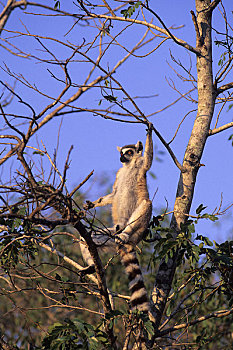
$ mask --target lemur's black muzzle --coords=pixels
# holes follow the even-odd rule
[[[120,160],[123,164],[124,163],[129,161],[124,155],[123,153],[120,158]]]

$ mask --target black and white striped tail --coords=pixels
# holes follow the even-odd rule
[[[133,246],[129,245],[123,245],[120,249],[121,260],[125,268],[129,281],[129,287],[131,294],[130,302],[131,304],[132,310],[137,310],[141,311],[148,312],[150,308],[150,304],[149,303],[146,289],[143,280],[142,274],[140,269],[138,260]]]

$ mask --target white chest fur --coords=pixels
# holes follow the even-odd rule
[[[143,159],[141,158],[136,160],[132,163],[124,165],[118,172],[116,184],[116,192],[114,198],[114,205],[117,209],[118,213],[118,217],[121,218],[121,224],[124,225],[133,212],[137,206],[137,183],[140,172],[140,169],[142,165]]]

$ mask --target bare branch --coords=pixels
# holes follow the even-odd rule
[[[210,11],[212,12],[217,6],[220,2],[222,0],[213,0],[210,5],[209,8]]]
[[[153,125],[153,130],[162,143],[166,148],[169,153],[175,164],[179,169],[182,173],[186,172],[186,171],[185,167],[182,166],[177,159],[170,147],[169,144],[165,141],[161,135]]]
[[[112,16],[116,16],[115,15],[113,11],[109,5],[106,0],[103,0],[104,3],[107,9],[108,9]]]
[[[189,114],[196,111],[196,109],[195,109],[193,110],[192,110],[186,113],[184,117],[182,119],[178,126],[176,131],[175,131],[174,135],[170,141],[168,143],[169,146],[174,140],[182,124],[186,118]]]
[[[10,15],[14,8],[19,7],[26,6],[27,2],[26,0],[17,0],[19,1],[13,0],[8,0],[6,5],[2,12],[1,11],[0,18],[0,35],[5,26],[8,19],[9,19]]]
[[[229,309],[231,310],[220,310],[209,314],[204,316],[202,316],[195,320],[185,323],[177,325],[173,327],[168,328],[163,331],[160,332],[156,335],[160,336],[163,336],[167,334],[181,329],[190,327],[197,324],[205,321],[211,318],[222,318],[230,315],[233,314],[233,308]]]
[[[230,128],[233,127],[233,122],[231,122],[229,123],[217,128],[215,128],[209,131],[209,136],[211,136],[221,132]]]
[[[149,6],[142,4],[141,6],[145,8],[155,16],[159,21],[162,25],[165,30],[166,30],[166,34],[177,44],[184,47],[190,51],[195,53],[196,55],[200,55],[200,51],[196,48],[193,47],[187,43],[177,38],[172,34],[163,21],[153,10],[149,8]]]
[[[222,87],[217,88],[217,93],[218,95],[223,92],[225,91],[233,88],[233,82],[227,84],[220,86]]]
[[[73,260],[68,257],[64,254],[59,251],[54,247],[51,248],[51,247],[46,244],[43,243],[38,240],[34,240],[36,243],[37,244],[51,253],[56,255],[60,257],[69,264],[76,268],[79,271],[85,271],[86,269],[86,268],[80,265]],[[87,277],[95,283],[97,284],[97,280],[95,276],[93,274],[91,275],[86,275]]]
[[[193,10],[190,11],[191,14],[195,29],[196,33],[197,48],[198,47],[201,45],[201,39],[199,30],[197,22],[197,19],[195,14]]]
[[[94,172],[94,170],[92,170],[90,174],[77,186],[73,189],[74,190],[70,192],[69,197],[72,197],[75,193],[77,191],[84,185],[82,184],[85,184],[93,174]]]
[[[196,55],[200,55],[200,51],[190,45],[186,42],[178,38],[172,34],[171,35],[170,31],[159,27],[148,22],[135,19],[121,17],[115,16],[111,16],[99,14],[89,13],[89,16],[92,18],[103,18],[111,20],[116,20],[125,22],[129,22],[142,25],[155,30],[166,35],[179,45],[182,46],[192,52],[196,54]]]

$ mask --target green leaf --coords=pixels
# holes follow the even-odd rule
[[[135,4],[136,9],[137,8],[141,5],[141,3],[143,2],[139,1]]]
[[[205,237],[204,242],[205,244],[209,246],[213,246],[213,242],[210,241],[208,237]]]
[[[194,224],[192,224],[188,226],[188,231],[190,234],[195,233],[195,228]]]
[[[39,185],[43,185],[43,181],[38,181],[37,184]]]
[[[54,7],[55,10],[59,9],[60,11],[60,1],[56,1]]]
[[[214,222],[218,220],[218,217],[214,216],[216,215],[208,214],[204,214],[200,217],[203,218],[205,218],[210,220]]]
[[[157,178],[154,172],[150,171],[149,170],[149,175],[154,179],[156,179]]]
[[[33,154],[38,154],[42,156],[44,156],[44,152],[40,151],[34,151]]]
[[[153,336],[154,332],[154,328],[153,323],[149,320],[144,323],[144,327],[149,335]]]
[[[12,230],[15,228],[20,228],[18,227],[22,224],[22,220],[20,218],[16,218],[14,221],[12,226]]]
[[[228,107],[227,112],[230,111],[233,106],[233,104],[230,104]],[[231,134],[231,136],[232,136],[232,135]]]
[[[129,6],[127,9],[121,10],[121,13],[124,17],[126,20],[129,16],[129,18],[132,16],[136,9],[137,8],[141,5],[141,3],[143,2],[139,1],[135,4],[134,2],[130,2],[128,3],[132,5],[133,6]]]
[[[200,214],[203,210],[207,208],[206,206],[203,206],[203,204],[200,204],[196,210],[196,214]]]
[[[20,207],[18,211],[18,214],[21,215],[25,215],[26,213],[26,208],[24,207]]]

